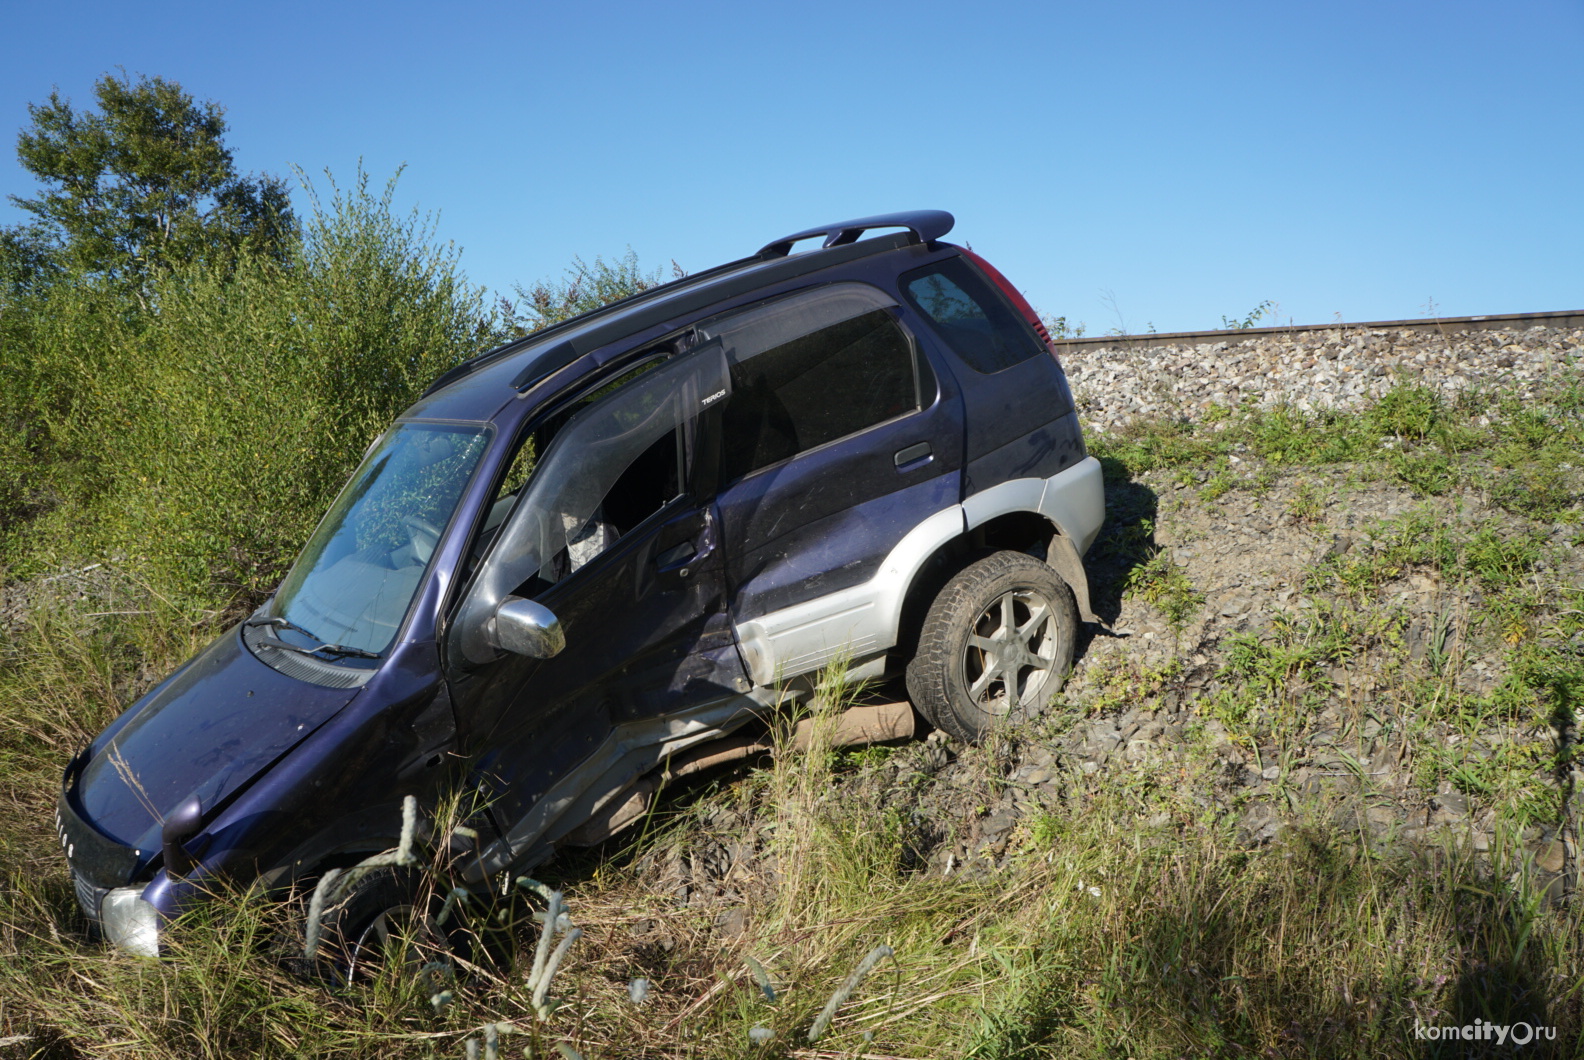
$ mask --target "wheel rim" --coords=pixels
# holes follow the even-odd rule
[[[1055,675],[1056,615],[1045,595],[1032,589],[1013,589],[997,597],[977,618],[965,645],[962,659],[963,683],[972,702],[984,712],[1000,717],[1038,704]]]
[[[385,910],[375,917],[359,935],[351,950],[347,971],[349,980],[371,979],[382,961],[392,960],[407,972],[417,971],[436,954],[446,952],[443,934],[431,916],[418,919],[413,905],[398,905]]]

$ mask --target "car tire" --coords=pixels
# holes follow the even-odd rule
[[[359,877],[341,899],[324,911],[317,960],[319,973],[344,984],[372,981],[387,961],[398,955],[404,971],[415,974],[425,965],[467,955],[469,939],[454,913],[443,928],[437,920],[443,899],[419,870],[403,867],[380,867]]]
[[[906,686],[914,706],[937,728],[959,740],[977,742],[994,729],[1039,715],[1047,708],[1065,680],[1072,661],[1077,623],[1076,607],[1069,587],[1049,565],[1022,552],[1000,551],[974,562],[949,580],[936,597],[923,622],[917,650],[906,671]]]

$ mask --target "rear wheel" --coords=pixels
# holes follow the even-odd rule
[[[1023,553],[1003,550],[979,560],[953,577],[937,596],[924,621],[917,651],[905,675],[911,700],[930,722],[955,738],[975,743],[994,728],[1036,716],[1046,709],[1062,685],[1071,666],[1076,628],[1076,609],[1070,589],[1049,565]]]

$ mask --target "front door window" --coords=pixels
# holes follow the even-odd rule
[[[679,464],[690,459],[697,414],[731,390],[725,359],[714,346],[668,360],[574,415],[553,437],[477,574],[454,628],[464,658],[482,664],[499,656],[487,641],[487,625],[500,602],[510,595],[533,595],[584,566],[680,492]]]

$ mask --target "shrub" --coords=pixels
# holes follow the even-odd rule
[[[5,396],[9,458],[20,449],[43,464],[37,477],[21,481],[10,461],[0,491],[14,524],[34,514],[28,539],[13,535],[8,558],[25,569],[92,555],[128,565],[158,593],[191,610],[255,598],[273,586],[368,443],[434,376],[492,339],[495,327],[480,290],[466,285],[451,247],[437,245],[427,218],[397,215],[392,204],[394,181],[376,196],[362,172],[350,189],[335,187],[328,209],[316,198],[303,237],[284,264],[257,256],[228,269],[195,264],[156,276],[146,308],[104,285],[63,283],[24,303],[5,306],[6,366],[18,368],[22,385]]]

